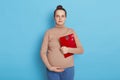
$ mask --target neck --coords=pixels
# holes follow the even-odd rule
[[[65,27],[64,23],[63,25],[57,25],[56,23],[55,28],[65,28]]]

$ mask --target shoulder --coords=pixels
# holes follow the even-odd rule
[[[78,36],[77,35],[74,29],[73,28],[69,28],[69,32],[74,34],[74,36]]]
[[[49,30],[48,28],[46,32],[50,33],[54,31],[55,29],[54,28],[50,28]]]
[[[45,35],[50,35],[52,32],[53,34],[54,28],[49,28],[51,29],[47,29],[45,32]]]
[[[50,28],[46,30],[46,33],[49,33],[53,31],[53,28]]]
[[[73,28],[69,28],[68,26],[68,30],[73,33],[75,32]]]

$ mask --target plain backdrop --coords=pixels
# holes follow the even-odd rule
[[[57,5],[62,5],[67,11],[67,18],[66,23],[65,25],[69,27],[74,29],[79,38],[80,41],[84,49],[84,54],[75,55],[74,57],[75,67],[75,80],[120,80],[120,9],[120,1],[118,0],[0,0],[0,80],[47,80],[46,73],[46,69],[40,57],[40,50],[45,31],[53,27],[54,27],[54,23],[53,12],[55,9]]]

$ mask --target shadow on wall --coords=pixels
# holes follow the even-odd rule
[[[40,79],[47,80],[48,80],[46,76],[47,76],[46,71],[46,67],[43,62],[40,56],[40,51],[42,44],[45,32],[47,31],[44,31],[44,33],[40,33],[40,35],[37,40],[36,42],[37,48],[34,53],[36,53],[34,57],[36,61],[35,61],[37,69],[38,74],[39,72],[40,78]],[[53,12],[52,14],[53,11],[49,12],[48,15],[46,15],[47,17],[46,21],[47,27],[48,28],[44,27],[47,29],[51,29],[50,28],[54,27],[54,23],[55,25],[54,21]]]

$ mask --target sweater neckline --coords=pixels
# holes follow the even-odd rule
[[[68,28],[64,25],[60,25],[59,27],[59,25],[55,25],[54,29],[57,31],[57,35],[61,35],[60,36],[64,35],[68,32]]]
[[[67,27],[64,25],[55,25],[55,28],[60,29],[65,29]]]

